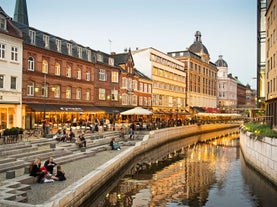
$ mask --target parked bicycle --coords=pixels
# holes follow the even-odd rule
[[[24,131],[24,137],[25,139],[36,137],[38,138],[42,136],[42,132],[39,128],[36,128],[32,129],[28,129]]]

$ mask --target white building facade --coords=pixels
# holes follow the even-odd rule
[[[3,130],[6,128],[17,127],[23,127],[24,120],[22,117],[22,63],[23,43],[22,34],[12,23],[11,19],[6,15],[4,11],[0,7],[0,129]]]
[[[237,84],[236,80],[232,77],[232,75],[228,73],[228,66],[227,62],[223,59],[222,55],[220,55],[218,60],[214,63],[216,64],[218,69],[217,78],[217,93],[218,107],[222,109],[225,108],[229,109],[234,108],[236,108],[237,104]]]

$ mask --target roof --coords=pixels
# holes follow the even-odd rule
[[[194,53],[198,54],[203,52],[208,55],[209,55],[209,53],[207,49],[202,42],[201,37],[201,33],[198,31],[196,31],[195,36],[195,40],[193,44],[189,47],[189,50],[193,52]]]
[[[219,55],[219,58],[215,63],[217,67],[228,67],[228,65],[226,61],[224,60],[222,55]]]
[[[151,80],[151,78],[150,78],[135,68],[134,69],[135,75],[139,77],[140,78],[148,80]]]

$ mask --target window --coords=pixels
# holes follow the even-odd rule
[[[44,34],[43,37],[44,44],[45,48],[49,48],[49,36]]]
[[[66,89],[66,99],[71,99],[71,88],[69,85]]]
[[[139,105],[142,106],[143,104],[143,97],[141,95],[139,98]]]
[[[118,72],[116,71],[112,71],[112,75],[111,73],[112,78],[111,76],[112,82],[117,83],[118,83]]]
[[[128,103],[128,95],[126,94],[122,94],[122,105],[127,105]]]
[[[148,88],[148,93],[152,93],[152,87],[149,83]]]
[[[33,71],[34,71],[34,58],[33,57],[29,57],[28,60],[28,70]]]
[[[0,29],[5,30],[6,30],[6,21],[5,17],[1,16],[0,17]]]
[[[80,80],[81,80],[81,69],[79,67],[77,70],[77,79]]]
[[[90,81],[90,72],[88,70],[86,73],[86,81]]]
[[[68,55],[72,55],[72,44],[68,43],[67,42],[67,47]]]
[[[101,54],[97,54],[97,61],[102,62],[103,62],[103,55]]]
[[[106,71],[102,69],[100,69],[99,72],[99,80],[104,81],[106,81]]]
[[[0,75],[0,88],[4,88],[4,75]]]
[[[108,61],[109,63],[109,65],[114,66],[114,58],[109,57]]]
[[[12,76],[11,79],[11,83],[10,88],[12,89],[16,89],[16,82],[17,78]]]
[[[32,30],[29,30],[30,43],[33,44],[37,43],[36,42],[36,37],[35,39],[36,35],[36,32]]]
[[[143,92],[146,92],[147,93],[148,88],[146,83],[144,83],[144,88]]]
[[[86,89],[86,100],[89,101],[90,99],[90,89]]]
[[[148,106],[151,106],[152,105],[151,101],[152,103],[151,98],[152,97],[148,97]]]
[[[90,61],[91,61],[91,51],[88,49],[86,49],[87,56],[87,60]]]
[[[60,93],[61,93],[60,89],[60,85],[56,85],[53,87],[54,91],[53,89],[54,95],[55,98],[60,98]]]
[[[111,92],[111,100],[114,101],[118,101],[118,90],[113,89]]]
[[[11,59],[12,61],[16,61],[17,63],[18,59],[18,48],[13,46],[11,48]]]
[[[82,58],[82,49],[79,45],[77,48],[78,57],[81,58]]]
[[[60,72],[61,68],[59,63],[56,62],[55,65],[55,74],[56,76],[60,76]]]
[[[41,93],[42,97],[46,97],[44,98],[48,97],[48,84],[47,83],[43,83]]]
[[[71,78],[71,67],[68,65],[66,69],[66,77]]]
[[[133,89],[136,90],[137,90],[138,86],[137,87],[138,83],[137,85],[137,80],[133,80]]]
[[[48,73],[48,62],[45,60],[43,60],[42,63],[42,73]]]
[[[5,59],[5,45],[4,44],[0,44],[0,59]]]
[[[142,92],[143,92],[143,83],[139,83],[139,91]]]
[[[56,40],[56,44],[57,52],[61,52],[61,40],[57,39]]]
[[[76,99],[79,100],[81,99],[82,93],[81,88],[77,88],[76,91]]]
[[[106,96],[105,89],[99,88],[99,100],[106,100]]]
[[[127,88],[127,80],[124,76],[124,78],[122,78],[122,88]]]
[[[28,82],[27,87],[27,96],[34,96],[34,82]]]

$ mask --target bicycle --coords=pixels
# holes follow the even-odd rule
[[[42,131],[40,129],[36,128],[34,129],[28,129],[24,131],[24,138],[28,140],[28,138],[30,138],[37,137],[37,138],[41,137],[42,133]]]

